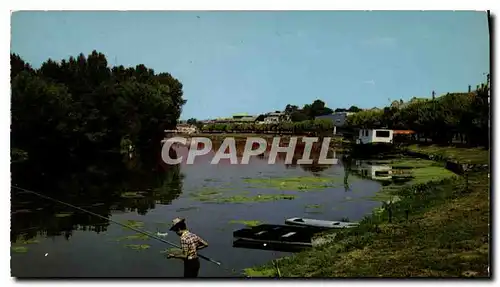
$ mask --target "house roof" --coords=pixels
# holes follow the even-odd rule
[[[414,134],[415,132],[416,131],[408,130],[395,130],[394,129],[393,134]]]

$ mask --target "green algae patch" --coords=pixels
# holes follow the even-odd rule
[[[32,244],[36,244],[40,243],[40,241],[36,239],[26,239],[28,240],[23,240],[19,241],[19,243],[25,245]]]
[[[198,192],[194,192],[189,194],[192,198],[197,200],[200,201],[210,201],[214,198],[223,194],[223,191],[227,190],[227,188],[221,187],[202,187]]]
[[[342,180],[341,178],[329,177],[316,177],[313,176],[309,177],[304,177],[266,178],[258,178],[244,179],[245,182],[254,186],[258,188],[265,188],[283,190],[295,191],[304,192],[316,190],[323,190],[329,188],[338,187]]]
[[[125,247],[135,250],[139,251],[141,250],[145,250],[150,248],[150,245],[144,244],[128,244],[123,246],[125,246]]]
[[[11,247],[12,252],[17,253],[24,253],[28,252],[28,248],[24,246],[15,246]]]
[[[124,224],[130,227],[135,228],[142,228],[144,227],[144,223],[140,221],[131,220],[127,220]]]
[[[150,238],[149,236],[144,234],[138,233],[137,234],[121,237],[116,239],[117,241],[130,240],[149,240]]]
[[[60,213],[53,215],[57,218],[63,218],[68,217],[74,214],[72,213]]]
[[[218,198],[210,202],[217,203],[245,203],[260,202],[264,202],[282,200],[291,200],[296,199],[294,195],[279,194],[275,195],[266,194],[268,195],[247,196],[243,195],[238,195],[227,197]]]
[[[254,227],[263,224],[263,222],[255,220],[233,220],[229,222],[232,224],[240,224],[244,225],[248,227]]]

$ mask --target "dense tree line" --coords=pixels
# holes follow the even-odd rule
[[[223,133],[262,133],[285,134],[307,134],[332,133],[334,126],[332,121],[328,120],[321,120],[306,120],[298,122],[283,122],[266,124],[252,123],[217,123],[204,125],[201,130],[203,132],[212,133],[216,132]]]
[[[432,99],[414,101],[404,105],[387,107],[382,110],[372,110],[362,111],[348,117],[347,123],[350,127],[357,128],[372,128],[409,129],[415,131],[418,136],[427,139],[431,139],[432,142],[445,144],[450,143],[455,138],[472,145],[476,145],[489,146],[489,128],[490,110],[489,99],[490,81],[488,75],[486,83],[481,84],[476,90],[464,93],[449,93],[443,96]]]
[[[11,78],[12,108],[11,143],[13,157],[36,157],[50,153],[62,156],[69,155],[76,155],[98,151],[117,151],[126,149],[131,145],[139,148],[159,145],[166,129],[175,128],[183,106],[186,102],[183,98],[182,84],[168,73],[157,73],[141,64],[133,68],[121,66],[109,67],[105,55],[94,51],[86,57],[82,54],[57,62],[50,59],[43,63],[40,68],[35,69],[16,54],[11,54]]]

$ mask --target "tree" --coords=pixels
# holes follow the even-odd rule
[[[356,106],[352,106],[346,111],[351,112],[358,112],[362,110]]]
[[[191,118],[189,119],[188,119],[186,123],[190,125],[194,125],[198,122],[195,118]]]
[[[149,150],[153,147],[159,149],[161,140],[164,136],[164,130],[175,128],[183,106],[186,102],[183,98],[182,84],[168,73],[157,74],[143,65],[138,65],[134,68],[109,67],[105,55],[95,51],[86,57],[82,54],[59,62],[49,59],[35,71],[17,55],[11,53],[12,111],[12,148],[16,148],[27,153],[30,159],[33,155],[44,156],[55,150],[58,156],[75,156],[103,151],[120,151],[124,140],[141,149]]]
[[[260,114],[256,119],[256,121],[264,121],[265,117],[265,115],[264,114]]]

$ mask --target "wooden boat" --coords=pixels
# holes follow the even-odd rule
[[[263,224],[252,228],[245,228],[233,232],[233,238],[239,239],[238,243],[247,243],[262,244],[264,247],[268,245],[276,246],[277,245],[288,245],[308,247],[312,247],[312,238],[319,230],[305,227],[280,225]]]
[[[296,218],[290,218],[285,220],[285,224],[291,225],[308,227],[313,228],[333,229],[338,228],[350,228],[357,227],[358,223],[349,222],[333,221],[311,219],[295,217]]]

